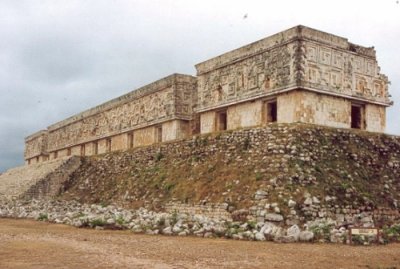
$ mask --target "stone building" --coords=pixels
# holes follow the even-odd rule
[[[356,128],[376,132],[385,132],[385,109],[392,104],[388,92],[388,78],[380,72],[374,48],[369,48],[350,43],[347,39],[302,26],[292,28],[196,65],[197,77],[176,74],[160,80],[96,107],[64,120],[26,138],[25,143],[25,159],[28,164],[70,155],[91,155],[188,137],[197,133],[206,133],[260,125],[272,122],[286,123],[301,122],[341,128]]]
[[[385,128],[385,108],[391,104],[388,95],[388,78],[380,73],[374,49],[349,43],[347,39],[305,27],[298,26],[196,65],[198,78],[198,105],[196,113],[200,113],[201,133],[258,125],[275,121],[285,123],[300,122],[317,124],[343,128],[358,128],[382,133]]]
[[[121,150],[155,143],[184,138],[192,133],[193,111],[196,99],[196,78],[188,75],[173,74],[127,94],[54,124],[43,130],[30,136],[25,139],[25,160],[29,164],[71,155],[87,156],[104,153],[116,150]]]

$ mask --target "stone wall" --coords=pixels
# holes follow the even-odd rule
[[[64,190],[54,208],[47,203],[21,206],[17,203],[1,204],[0,215],[26,217],[36,211],[36,216],[47,214],[49,219],[60,222],[83,224],[90,216],[91,220],[101,218],[108,223],[115,223],[121,217],[119,213],[112,216],[103,212],[121,212],[117,207],[133,208],[146,207],[137,211],[143,212],[143,218],[132,224],[123,224],[136,231],[160,231],[160,224],[165,234],[178,234],[187,229],[187,233],[206,237],[216,234],[238,239],[264,240],[270,237],[273,230],[273,240],[284,242],[292,240],[292,230],[306,229],[318,239],[343,243],[350,227],[383,227],[400,223],[400,137],[355,130],[331,128],[302,124],[268,124],[264,127],[238,130],[210,135],[205,135],[177,141],[136,148],[126,151],[113,152],[93,157],[82,158],[82,164],[65,180],[58,181],[57,172],[70,170],[67,165],[52,171],[51,180],[57,188],[53,188],[49,180],[37,181],[31,191],[22,191],[38,198],[52,190]],[[33,165],[17,169],[25,172],[8,172],[0,176],[0,183],[5,175],[10,183],[40,170],[33,167],[42,167],[55,162],[51,161],[45,164]],[[78,207],[73,215],[83,217],[66,218],[64,208],[68,208],[72,203]],[[14,188],[6,188],[8,195],[12,195]],[[77,201],[85,204],[83,213]],[[149,216],[156,225],[150,227]],[[100,213],[94,216],[90,208]],[[225,224],[220,228],[219,221]]]
[[[315,124],[335,127],[340,128],[350,128],[351,110],[351,102],[345,98],[341,98],[315,93],[304,91],[295,91],[282,95],[278,96],[278,121],[283,123],[298,122],[310,123]]]
[[[340,128],[351,128],[351,107],[353,103],[348,99],[339,97],[329,96],[323,94],[297,90],[284,94],[278,96],[277,100],[278,106],[278,122],[284,123],[299,122],[330,126]],[[362,106],[363,116],[365,123],[364,127],[367,131],[376,132],[382,132],[385,128],[385,107],[373,104],[366,104]]]
[[[264,122],[262,121],[263,109],[263,102],[259,100],[255,101],[242,103],[235,106],[232,106],[227,109],[227,129],[235,129],[244,127],[248,127],[260,125]]]
[[[300,85],[306,87],[308,87],[322,91],[356,97],[383,104],[389,103],[388,94],[388,80],[386,76],[380,73],[380,69],[377,62],[373,48],[364,48],[372,52],[367,55],[356,51],[354,44],[349,43],[347,48],[332,47],[332,44],[326,43],[321,43],[314,41],[312,37],[307,37],[306,41],[300,42],[301,49],[306,54],[302,56],[302,66],[304,63],[304,73]]]
[[[372,104],[368,104],[365,106],[366,124],[366,128],[368,131],[375,132],[380,132],[385,129],[386,123],[386,112],[385,107],[380,106]]]
[[[196,111],[200,113],[202,133],[217,131],[218,124],[209,111],[227,110],[227,124],[229,129],[259,125],[263,123],[264,112],[260,102],[273,98],[278,98],[278,122],[299,122],[322,124],[327,126],[349,128],[351,117],[351,102],[361,103],[365,107],[364,118],[367,130],[383,132],[385,128],[384,108],[390,105],[387,76],[381,74],[376,58],[375,50],[350,43],[347,39],[302,26],[297,26],[281,33],[253,43],[196,65],[198,78],[198,106]],[[303,92],[290,95],[285,93],[299,90]],[[248,102],[256,100],[254,104]]]
[[[287,89],[301,87],[310,88],[332,94],[364,99],[386,105],[390,103],[388,96],[388,80],[386,76],[380,73],[380,69],[377,63],[375,50],[350,43],[347,39],[302,26],[298,26],[290,29],[196,65],[198,80],[198,93],[199,97],[198,111],[203,111],[257,97],[282,89]]]
[[[188,120],[192,120],[193,97],[195,78],[184,75],[172,75],[109,102],[84,112],[78,115],[49,127],[48,142],[50,152],[74,145],[83,143],[115,135],[132,130],[141,128],[171,120],[177,119]],[[142,143],[138,140],[138,144],[147,144],[145,140]]]
[[[307,200],[304,193],[308,192],[320,201],[317,215],[325,206],[335,215],[335,209],[358,209],[363,208],[361,212],[371,212],[379,207],[391,208],[397,210],[396,201],[400,201],[399,191],[400,165],[400,141],[398,137],[345,129],[326,128],[313,125],[293,124],[269,124],[264,127],[224,132],[209,136],[201,136],[174,142],[153,145],[122,152],[112,153],[87,159],[83,166],[75,173],[73,186],[69,190],[70,197],[87,203],[100,202],[108,203],[108,199],[128,206],[140,204],[158,208],[172,201],[198,206],[205,203],[218,204],[226,203],[239,209],[255,205],[256,209],[265,210],[265,205],[277,203],[281,209],[287,208],[290,198],[300,206]],[[300,207],[296,208],[298,216],[302,215]],[[274,213],[274,209],[270,207],[268,213]]]
[[[173,213],[175,212],[181,214],[196,215],[200,215],[205,216],[212,219],[217,219],[232,220],[231,212],[228,212],[228,204],[215,204],[209,203],[211,204],[194,204],[174,203],[172,202],[165,205],[165,211],[169,213]]]
[[[216,112],[214,111],[210,111],[202,113],[201,112],[200,119],[200,131],[202,134],[206,133],[210,133],[216,130]]]
[[[397,227],[400,222],[400,137],[355,130],[331,128],[302,124],[268,124],[263,127],[224,132],[138,148],[126,151],[114,152],[94,157],[83,158],[83,164],[76,170],[59,199],[66,200],[87,204],[103,213],[105,209],[113,213],[118,206],[128,209],[146,207],[145,218],[129,227],[136,231],[160,232],[160,226],[150,226],[147,217],[154,216],[154,223],[170,226],[162,229],[165,234],[180,234],[184,228],[191,231],[186,233],[201,236],[225,235],[230,238],[258,240],[273,240],[281,242],[292,242],[292,230],[304,229],[318,240],[334,242],[348,242],[350,227]],[[49,218],[64,220],[62,209],[61,214],[57,212],[49,214]],[[26,214],[15,209],[7,211],[17,211],[20,216]],[[105,221],[112,218],[107,213]],[[217,224],[221,221],[225,223],[223,227]],[[94,219],[94,215],[87,213]]]
[[[196,98],[195,88],[196,80],[193,76],[174,74],[115,99],[60,122],[52,125],[45,130],[26,138],[26,149],[25,158],[29,164],[51,159],[55,159],[71,155],[88,156],[111,151],[128,149],[132,147],[147,145],[154,143],[188,137],[191,133],[190,123],[193,119],[193,110]]]
[[[281,41],[277,45],[268,40],[259,41],[262,44],[254,44],[250,45],[249,50],[256,51],[252,54],[248,53],[241,49],[236,50],[239,55],[228,62],[221,60],[224,64],[214,66],[215,59],[196,65],[198,76],[198,104],[197,111],[202,112],[206,110],[214,109],[261,97],[270,95],[279,90],[286,89],[296,85],[294,56],[298,45],[294,43],[287,44],[287,40]],[[264,46],[272,46],[263,48],[257,50],[251,46]],[[222,60],[225,57],[229,58],[231,53],[227,55],[220,56]],[[239,54],[244,52],[244,56]]]
[[[47,156],[47,132],[46,130],[42,130],[29,136],[25,138],[25,150],[24,155],[25,159],[32,159],[32,163],[36,163],[42,160],[40,158],[48,157]]]

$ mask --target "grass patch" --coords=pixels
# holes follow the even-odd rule
[[[164,189],[166,192],[170,192],[175,186],[175,183],[171,182],[167,182],[169,183],[166,183]]]
[[[38,219],[36,220],[43,221],[48,221],[48,215],[45,213],[40,213]]]
[[[102,227],[106,225],[106,222],[102,219],[94,219],[89,222],[89,223],[91,227],[95,227],[98,226]]]
[[[158,162],[162,160],[164,157],[163,153],[160,151],[158,152],[157,152],[155,156],[155,160]]]

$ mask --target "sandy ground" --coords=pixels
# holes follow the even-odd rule
[[[177,237],[138,235],[127,231],[100,231],[84,229],[79,229],[63,225],[51,224],[27,220],[0,219],[0,269],[15,268],[44,268],[139,268],[153,268],[157,269],[184,268],[358,268],[400,268],[400,244],[394,244],[383,246],[358,247],[329,244],[277,244],[269,242],[252,242],[216,239],[208,239],[189,237]]]

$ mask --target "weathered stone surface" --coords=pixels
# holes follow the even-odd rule
[[[292,236],[296,242],[299,238],[300,232],[301,232],[300,228],[296,225],[295,225],[291,226],[291,227],[287,229],[287,234],[288,236]]]
[[[225,128],[232,129],[262,124],[272,119],[267,116],[262,117],[261,111],[268,111],[268,105],[259,100],[261,96],[275,97],[277,106],[278,122],[303,122],[347,128],[351,126],[350,117],[352,106],[350,98],[355,96],[368,100],[362,112],[366,125],[360,127],[372,131],[383,131],[385,124],[384,116],[385,106],[390,104],[387,87],[388,83],[387,77],[379,72],[374,49],[363,47],[350,43],[346,39],[302,26],[298,26],[219,56],[196,65],[198,80],[198,105],[200,113],[201,133],[207,133],[222,129],[215,109],[230,106],[225,110],[227,122],[221,125]],[[312,88],[314,92],[298,90],[303,87]],[[238,104],[231,104],[240,101],[249,101]],[[289,93],[286,89],[297,89]],[[343,100],[337,96],[348,97]],[[331,114],[327,111],[337,111]],[[278,91],[285,91],[284,95]],[[329,91],[330,96],[326,95]]]
[[[283,216],[280,214],[272,213],[267,214],[265,215],[265,219],[268,221],[280,222],[283,221]]]
[[[259,191],[256,191],[255,195],[255,199],[258,200],[264,199],[268,196],[268,192],[261,190],[257,190]]]
[[[291,208],[295,207],[296,206],[296,202],[292,200],[289,200],[288,202],[288,206]]]
[[[260,241],[265,241],[266,239],[264,235],[265,234],[261,232],[257,232],[255,235],[255,240]]]
[[[193,108],[195,104],[195,88],[196,79],[190,75],[173,74],[134,91],[50,126],[45,130],[26,138],[25,159],[30,163],[72,155],[93,155],[114,150],[128,149],[131,147],[145,145],[187,137],[191,134],[189,122],[193,116]],[[153,125],[159,123],[159,127]]]
[[[301,231],[299,234],[299,240],[304,242],[308,242],[313,240],[314,236],[314,233],[310,231]]]
[[[312,205],[313,201],[314,200],[310,197],[306,198],[306,200],[302,203],[305,205]]]

